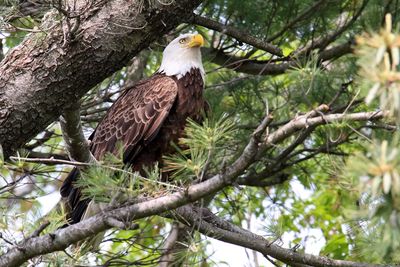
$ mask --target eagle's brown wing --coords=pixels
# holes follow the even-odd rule
[[[163,75],[156,75],[137,84],[123,93],[111,107],[101,122],[100,122],[91,138],[91,152],[99,161],[107,152],[116,154],[119,148],[118,143],[122,145],[124,155],[123,156],[124,164],[129,164],[141,150],[143,146],[150,142],[156,136],[175,101],[178,91],[178,87],[174,79]],[[89,200],[85,199],[81,199],[81,194],[79,188],[74,187],[74,182],[79,176],[79,171],[75,168],[65,180],[60,190],[61,195],[65,199],[69,213],[68,218],[71,224],[78,222],[86,209]]]
[[[140,151],[141,147],[149,142],[155,137],[168,114],[174,102],[177,95],[178,89],[176,82],[171,78],[163,75],[157,75],[140,83],[130,89],[115,102],[97,128],[92,139],[91,150],[96,159],[100,159],[104,156],[106,152],[117,153],[118,149],[117,143],[119,142],[123,149],[124,155],[124,161],[130,154],[129,158],[133,159],[136,154]]]

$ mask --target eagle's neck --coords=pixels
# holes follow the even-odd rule
[[[200,72],[204,83],[205,74],[202,62],[201,56],[200,49],[188,49],[180,53],[165,53],[164,51],[162,62],[158,72],[164,74],[168,76],[175,76],[180,79],[190,72],[193,69],[198,69]]]

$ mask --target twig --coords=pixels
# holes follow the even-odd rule
[[[107,222],[108,226],[118,228],[124,230],[135,230],[139,228],[139,224],[127,222],[127,223],[117,219],[113,217],[107,217],[106,220],[106,224]]]
[[[311,6],[298,15],[298,16],[284,26],[280,31],[276,33],[272,36],[267,39],[267,42],[270,42],[276,39],[281,36],[284,32],[291,28],[297,23],[302,20],[308,15],[312,12],[313,12],[321,6],[321,4],[325,3],[327,1],[325,0],[321,0],[316,2]]]
[[[326,34],[324,38],[321,38],[317,40],[313,40],[311,44],[303,49],[300,50],[295,52],[295,57],[300,57],[306,55],[308,55],[312,50],[317,48],[321,50],[325,49],[329,44],[333,42],[336,38],[347,30],[358,19],[367,5],[368,1],[370,0],[364,0],[361,6],[353,16],[348,22],[341,26],[333,32],[329,34]]]
[[[28,238],[29,239],[34,237],[38,237],[45,229],[46,228],[50,225],[50,222],[48,221],[44,221],[39,227],[39,228],[34,231]]]
[[[53,165],[59,164],[66,165],[70,165],[78,167],[86,167],[95,165],[93,163],[89,163],[73,161],[59,159],[49,158],[28,158],[11,156],[9,157],[11,160],[22,161],[32,163],[39,163]]]
[[[111,171],[116,171],[131,175],[133,175],[138,178],[146,181],[149,182],[155,183],[171,188],[181,189],[181,188],[175,185],[168,183],[160,181],[149,179],[139,175],[139,174],[122,169],[111,166],[103,165],[101,165],[101,162],[93,162],[89,163],[83,162],[72,161],[57,159],[49,158],[51,159],[37,158],[28,158],[11,156],[9,157],[11,160],[22,161],[32,163],[37,163],[54,165],[56,164],[69,165],[77,167],[81,167],[100,166],[103,168],[113,170]],[[12,183],[15,184],[15,182]]]
[[[203,53],[207,55],[212,62],[223,67],[235,70],[237,72],[255,75],[276,75],[284,73],[289,69],[294,67],[298,67],[300,61],[292,59],[295,57],[280,58],[280,63],[278,63],[273,60],[257,60],[240,57],[228,54],[221,50],[210,48],[202,48]],[[351,45],[349,42],[338,45],[326,50],[318,51],[318,59],[321,61],[325,61],[343,56],[352,52]]]

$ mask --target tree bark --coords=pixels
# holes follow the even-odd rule
[[[0,141],[6,158],[59,117],[62,111],[80,98],[93,86],[128,63],[130,59],[156,39],[189,17],[195,8],[200,4],[202,0],[176,0],[167,5],[157,1],[114,0],[110,1],[96,1],[91,7],[81,14],[79,10],[74,13],[80,16],[63,17],[57,20],[57,16],[45,15],[42,27],[44,32],[32,33],[18,46],[11,51],[0,64]],[[72,26],[67,28],[67,21]]]

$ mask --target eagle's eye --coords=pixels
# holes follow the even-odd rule
[[[179,43],[182,44],[186,42],[188,40],[185,38],[183,38],[179,40]]]

